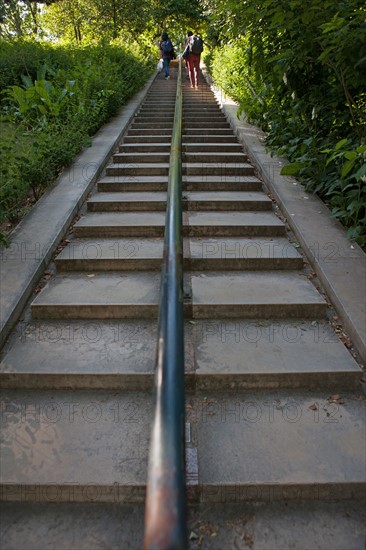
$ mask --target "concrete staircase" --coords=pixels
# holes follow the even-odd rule
[[[328,300],[316,286],[297,248],[290,242],[287,231],[205,82],[198,90],[190,89],[184,80],[183,120],[184,236],[187,408],[187,477],[189,504],[189,547],[218,549],[363,548],[365,481],[365,400],[359,386],[360,368],[330,327]],[[176,81],[157,78],[119,147],[47,275],[47,285],[32,302],[25,331],[12,337],[3,354],[0,378],[4,390],[2,401],[2,549],[140,548],[142,543],[145,484],[151,420],[153,415],[152,393],[170,144],[173,121]]]

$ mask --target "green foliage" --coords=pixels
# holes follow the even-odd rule
[[[359,151],[366,139],[366,98],[365,85],[366,63],[366,6],[359,0],[345,2],[326,0],[260,0],[247,0],[243,3],[236,0],[205,0],[207,15],[215,32],[216,47],[210,59],[210,68],[215,80],[240,106],[239,112],[244,111],[249,121],[262,127],[266,132],[267,144],[271,150],[288,158],[290,164],[285,167],[283,173],[296,174],[302,178],[308,189],[317,192],[329,205],[333,212],[349,230],[349,235],[361,244],[365,243],[365,182],[362,173],[366,159]],[[322,150],[337,152],[328,163]],[[346,144],[346,150],[335,148],[342,141]]]
[[[71,48],[45,45],[43,57],[40,52],[42,46],[24,42],[14,43],[12,48],[4,47],[8,55],[7,61],[10,67],[18,66],[18,59],[29,59],[27,48],[38,53],[37,60],[47,60],[23,74],[19,82],[19,77],[2,90],[2,121],[0,125],[0,158],[1,162],[0,183],[0,222],[17,220],[22,213],[24,200],[31,195],[36,199],[61,171],[90,140],[91,136],[144,84],[155,64],[155,60],[148,57],[143,49],[116,45],[90,46],[83,48]],[[54,63],[51,52],[55,52]]]
[[[332,208],[332,213],[347,227],[349,227],[348,233],[351,238],[355,239],[362,245],[366,244],[366,145],[361,145],[357,146],[351,143],[349,139],[343,139],[338,142],[333,149],[326,149],[321,152],[327,155],[326,166],[330,175],[319,190]]]
[[[15,123],[18,121],[25,123],[30,128],[39,126],[41,127],[47,125],[50,121],[55,120],[60,117],[61,110],[65,108],[65,102],[74,95],[73,88],[75,81],[68,81],[62,90],[57,90],[51,82],[45,79],[46,68],[42,67],[37,80],[33,82],[29,77],[23,76],[24,87],[16,86],[9,86],[3,92],[4,96],[8,103],[12,104],[13,108],[6,110],[9,112],[5,119]]]
[[[26,75],[33,80],[37,79],[37,73],[40,67],[44,66],[48,67],[48,75],[60,68],[67,72],[71,70],[73,66],[73,51],[64,47],[57,47],[50,43],[43,43],[24,39],[16,41],[12,41],[0,40],[0,91],[7,86],[16,85],[20,86],[23,84],[22,75]]]
[[[179,44],[189,28],[199,31],[204,20],[202,13],[200,0],[166,0],[162,2],[158,0],[116,0],[48,0],[40,3],[29,0],[7,0],[6,5],[0,4],[0,38],[46,38],[52,41],[81,45],[100,43],[108,44],[117,39],[126,42],[132,39],[135,43],[139,41],[142,34],[149,34],[150,40],[150,48],[153,40],[160,36],[163,30],[168,29],[174,43]]]

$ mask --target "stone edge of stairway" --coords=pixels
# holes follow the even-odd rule
[[[204,75],[240,142],[245,148],[249,158],[255,167],[258,177],[263,180],[269,191],[274,197],[289,225],[337,312],[362,361],[366,364],[366,314],[365,310],[366,268],[366,258],[362,249],[347,238],[347,232],[339,222],[331,216],[329,208],[315,195],[306,193],[300,181],[293,177],[279,175],[283,165],[287,163],[286,159],[270,155],[266,150],[264,141],[265,135],[259,128],[246,122],[244,115],[237,117],[238,105],[215,85],[204,67]]]
[[[0,326],[0,348],[4,343],[15,324],[32,293],[36,283],[41,277],[57,247],[67,231],[70,224],[82,205],[91,189],[103,171],[112,153],[117,146],[135,114],[136,109],[140,106],[158,73],[154,73],[139,92],[133,95],[111,120],[98,131],[93,138],[92,146],[83,150],[65,170],[14,230],[9,237],[10,248],[0,249],[0,268],[1,278],[0,293],[1,303]]]

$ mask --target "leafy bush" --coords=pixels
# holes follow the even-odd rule
[[[211,25],[216,27],[216,47],[209,61],[213,78],[240,106],[239,112],[244,111],[249,121],[262,127],[266,134],[267,145],[272,151],[288,158],[290,165],[284,168],[284,173],[298,174],[305,183],[307,189],[318,193],[344,225],[349,228],[348,235],[362,245],[366,243],[364,158],[363,148],[366,142],[366,96],[365,89],[366,59],[366,15],[364,2],[351,0],[347,3],[315,0],[311,3],[298,0],[265,0],[261,2],[250,0],[242,4],[226,0],[215,0],[215,5],[207,0]]]
[[[155,60],[149,58],[143,50],[135,47],[133,52],[129,48],[116,45],[90,46],[83,48],[68,48],[22,42],[15,42],[12,47],[7,43],[0,42],[0,79],[7,84],[2,92],[2,117],[0,139],[1,180],[0,184],[0,224],[6,220],[16,220],[22,213],[24,200],[31,192],[34,198],[38,198],[42,192],[89,141],[91,136],[143,85],[155,65]],[[9,58],[4,59],[4,51]],[[20,74],[14,73],[22,68]],[[35,61],[31,56],[35,52]]]
[[[36,79],[38,70],[42,66],[48,66],[53,71],[57,71],[60,67],[67,71],[71,70],[73,63],[72,51],[65,47],[56,47],[49,43],[43,43],[27,40],[12,41],[0,40],[0,90],[12,85],[22,85],[22,75],[27,75],[32,81]]]

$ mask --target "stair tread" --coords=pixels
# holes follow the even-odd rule
[[[287,304],[326,304],[325,300],[317,291],[311,282],[301,273],[287,271],[283,272],[262,271],[238,272],[212,272],[199,274],[192,271],[191,278],[193,303],[199,304],[203,303],[211,305],[220,304],[229,304],[246,306],[252,304],[275,304],[279,306]]]
[[[50,375],[56,388],[65,384],[65,379],[60,380],[59,375],[78,375],[82,377],[84,387],[93,386],[93,379],[90,383],[85,378],[106,377],[119,374],[120,383],[128,383],[120,378],[122,374],[126,380],[129,374],[140,375],[153,375],[155,368],[156,340],[157,336],[157,322],[150,320],[132,320],[98,321],[58,321],[57,328],[54,323],[32,321],[23,327],[21,333],[16,334],[7,352],[1,361],[0,378],[7,372],[14,377],[19,374],[35,374]],[[24,361],[24,352],[27,356],[27,361]],[[117,380],[113,377],[115,386]],[[152,378],[149,385],[152,386]]]
[[[296,387],[304,382],[304,376],[318,386],[358,387],[361,372],[357,364],[326,321],[295,320],[251,322],[244,319],[212,319],[195,321],[193,325],[186,320],[186,340],[195,347],[197,387],[209,391],[232,387],[239,382],[265,387]],[[151,387],[155,364],[157,322],[150,320],[58,321],[57,326],[51,322],[34,320],[22,326],[12,339],[0,365],[0,379],[4,387],[6,382],[19,385],[32,383],[31,375],[40,375],[48,378],[45,383],[57,388],[66,386],[91,388],[98,384],[109,384],[115,388],[133,383],[138,386],[144,383],[142,377],[149,376],[148,383]],[[36,388],[40,383],[39,377],[34,383]],[[193,340],[189,335],[192,329]]]
[[[72,306],[83,305],[98,306],[118,304],[134,305],[157,304],[160,284],[160,272],[118,273],[98,273],[68,274],[64,273],[53,278],[35,299],[32,304],[32,308],[38,307],[49,304],[54,305],[68,305]]]
[[[283,223],[273,212],[237,211],[232,211],[224,212],[187,212],[188,221],[183,225],[196,226],[216,226],[225,225],[229,226],[248,225],[284,227]],[[105,213],[103,212],[99,213],[90,213],[82,218],[75,224],[75,228],[82,227],[109,227],[114,226],[118,227],[129,226],[165,226],[165,212],[111,212]]]
[[[234,394],[212,393],[206,402],[203,398],[197,412],[200,480],[204,484],[247,484],[251,486],[258,484],[278,484],[278,491],[286,484],[315,486],[319,484],[352,482],[365,484],[365,473],[366,451],[364,443],[365,431],[365,401],[359,401],[354,394],[342,392],[343,404],[328,403],[329,392],[325,390],[316,392],[246,392]],[[311,408],[315,403],[319,407],[316,411]]]
[[[157,169],[162,168],[169,168],[169,163],[163,162],[152,163],[150,162],[143,163],[139,162],[131,163],[130,162],[125,164],[123,163],[116,162],[108,165],[107,168],[120,169],[126,168],[130,169],[132,167],[136,169],[141,168]],[[253,169],[252,165],[248,163],[243,160],[243,162],[222,162],[221,163],[219,159],[217,163],[205,162],[201,162],[200,166],[203,170],[208,167],[211,167],[215,165],[224,167],[229,168],[234,168],[238,169],[243,168],[248,168]],[[184,167],[196,167],[198,163],[190,162],[183,162],[182,165]],[[120,154],[119,154],[116,155],[117,159]]]
[[[364,503],[355,501],[343,503],[330,501],[320,502],[316,500],[310,503],[283,503],[269,504],[214,502],[188,506],[188,532],[193,534],[188,549],[196,550],[194,536],[199,537],[205,547],[216,550],[240,547],[241,541],[247,540],[254,550],[282,550],[292,548],[302,548],[343,550],[347,548],[361,550],[364,546],[364,532],[365,528]],[[121,504],[117,499],[114,507],[104,504],[76,503],[53,504],[41,503],[35,507],[32,503],[4,504],[2,511],[6,528],[3,534],[3,547],[32,550],[50,550],[57,549],[88,550],[95,548],[143,548],[144,504]]]
[[[259,179],[253,175],[240,175],[219,177],[214,175],[206,175],[202,176],[192,175],[183,175],[182,178],[183,183],[188,182],[193,182],[198,184],[201,182],[237,183],[239,185],[242,183],[253,182],[253,181],[261,183]],[[159,182],[168,182],[168,175],[154,176],[141,175],[135,176],[124,176],[105,176],[100,179],[99,182],[114,183],[129,183],[133,184],[135,181],[152,182],[156,183]]]
[[[187,238],[186,241],[190,249],[190,258],[207,258],[211,259],[218,258],[222,259],[243,258],[302,258],[295,247],[288,242],[286,238],[264,239],[239,237],[233,238],[217,237],[215,238]],[[114,239],[107,238],[103,239],[74,239],[69,246],[65,247],[55,260],[66,259],[71,261],[75,259],[116,259],[141,258],[162,258],[163,250],[163,238],[136,238],[132,239],[124,238]]]
[[[347,484],[365,485],[365,404],[346,391],[342,393],[344,404],[335,406],[327,401],[329,394],[325,391],[297,392],[271,391],[253,392],[248,391],[235,394],[221,392],[212,394],[208,399],[199,392],[195,398],[188,396],[188,420],[194,425],[194,435],[200,448],[199,459],[200,483],[204,486],[217,485],[221,487],[239,485],[264,487],[274,483],[279,492],[287,486],[315,489],[317,485],[334,484],[347,490]],[[98,485],[98,489],[145,483],[148,446],[152,413],[151,396],[142,393],[75,391],[71,394],[66,391],[16,391],[8,390],[3,393],[4,409],[2,483],[21,485],[65,485],[71,483],[80,486]],[[319,406],[319,412],[310,409],[315,403]]]
[[[3,396],[6,409],[3,431],[3,440],[2,465],[0,477],[2,483],[30,484],[58,484],[73,483],[79,486],[96,483],[100,489],[117,483],[121,485],[137,483],[144,484],[146,480],[146,471],[148,444],[150,435],[150,420],[152,416],[152,403],[149,394],[120,393],[112,395],[108,392],[79,391],[67,392],[29,390],[28,392],[7,390]],[[38,407],[40,411],[39,418],[35,416]]]
[[[346,372],[348,376],[353,374],[358,381],[361,375],[360,368],[327,321],[321,320],[314,321],[297,319],[278,321],[265,320],[257,321],[219,319],[203,320],[195,322],[194,328],[197,369],[196,376],[203,377],[217,376],[221,379],[241,374],[262,375],[273,373],[277,376],[294,374],[292,382],[295,382],[296,375],[329,373],[333,376],[341,372]],[[277,379],[278,388],[283,385],[284,380]]]
[[[271,203],[272,201],[268,196],[261,192],[231,191],[218,191],[214,193],[199,191],[188,191],[184,193],[184,198],[189,201],[208,201],[212,202],[231,201],[254,201],[266,203]],[[143,202],[166,201],[167,193],[159,192],[155,192],[152,194],[147,194],[143,192],[100,192],[93,195],[88,201],[89,203],[108,202]]]
[[[230,304],[242,307],[245,315],[245,307],[254,304],[283,306],[287,304],[325,304],[325,301],[305,275],[288,271],[282,272],[262,271],[248,272],[219,272],[200,273],[192,272],[185,275],[191,279],[193,304],[207,304],[211,305]],[[78,273],[72,274],[64,273],[57,275],[49,281],[44,289],[35,299],[32,304],[32,308],[48,305],[88,305],[92,306],[133,304],[137,306],[147,304],[158,304],[160,273],[151,272],[123,273],[96,273],[92,274],[84,273]]]

